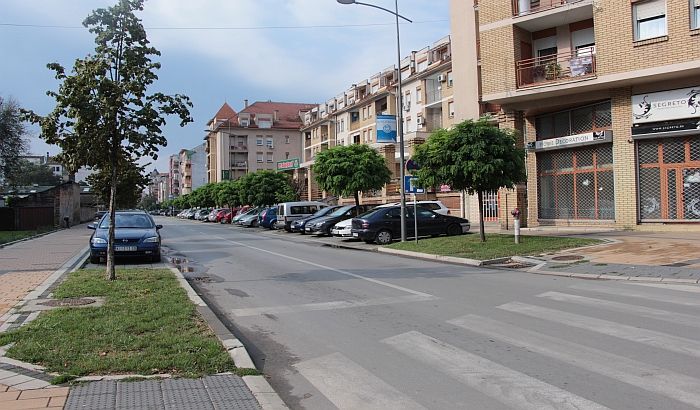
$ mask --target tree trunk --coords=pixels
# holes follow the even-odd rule
[[[478,198],[479,209],[480,229],[480,241],[482,242],[486,242],[484,226],[483,204],[483,193],[481,190],[477,192]]]
[[[355,211],[355,216],[359,216],[359,204],[360,206],[359,199],[359,192],[357,191],[355,191],[354,196],[356,208]]]

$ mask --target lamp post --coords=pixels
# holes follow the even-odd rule
[[[395,12],[382,7],[371,4],[360,2],[353,0],[337,0],[338,3],[347,5],[350,4],[356,4],[376,8],[394,15],[396,19],[397,64],[398,78],[397,117],[397,130],[399,138],[400,152],[400,176],[401,198],[401,241],[406,242],[406,212],[405,189],[405,161],[404,146],[403,123],[403,117],[402,113],[403,107],[403,103],[401,69],[401,52],[400,45],[399,18],[412,23],[412,21],[398,14],[398,0],[395,0]]]

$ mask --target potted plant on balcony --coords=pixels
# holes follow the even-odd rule
[[[560,65],[555,61],[549,61],[545,66],[546,76],[547,80],[552,80],[560,77],[562,69],[561,65]]]
[[[545,80],[546,74],[546,70],[545,65],[541,64],[533,67],[532,70],[533,82],[535,83],[542,82]]]

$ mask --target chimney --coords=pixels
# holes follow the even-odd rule
[[[279,110],[275,110],[274,113],[274,118],[273,116],[274,121],[279,121]]]
[[[246,98],[244,101],[244,109],[248,108],[248,101]]]

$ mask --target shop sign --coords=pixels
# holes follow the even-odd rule
[[[568,148],[585,145],[604,143],[612,141],[612,130],[605,130],[603,131],[599,131],[574,135],[543,140],[527,143],[527,149],[531,151],[548,150],[553,149]]]
[[[285,160],[279,161],[277,161],[276,165],[276,169],[279,171],[289,170],[294,169],[296,169],[300,167],[300,159],[298,158],[294,158],[292,159]]]
[[[397,139],[397,123],[395,115],[376,115],[376,141],[379,143],[396,143]]]
[[[700,120],[696,121],[683,121],[668,123],[647,125],[631,127],[631,131],[633,138],[648,138],[660,136],[681,136],[691,134],[696,134],[700,132]]]
[[[700,118],[700,85],[690,88],[678,89],[660,92],[634,95],[632,96],[633,114],[633,124],[650,123],[692,118]]]

